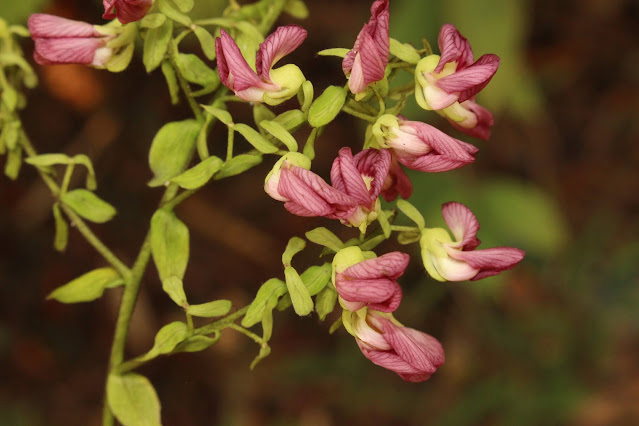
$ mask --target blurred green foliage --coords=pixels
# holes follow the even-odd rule
[[[0,16],[4,18],[8,22],[16,24],[25,22],[30,14],[39,11],[41,11],[44,6],[50,2],[47,0],[22,0],[16,1],[10,0],[12,1],[4,1],[0,2]]]

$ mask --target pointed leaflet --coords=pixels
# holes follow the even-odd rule
[[[54,299],[62,303],[74,303],[91,301],[100,298],[106,288],[112,288],[124,284],[118,273],[112,268],[106,267],[91,271],[54,290],[46,299]]]
[[[171,181],[178,184],[181,187],[185,189],[195,189],[204,186],[213,176],[216,173],[222,168],[223,162],[219,157],[211,156],[190,169],[187,170],[178,176],[172,179]]]
[[[60,197],[62,203],[68,206],[80,216],[90,221],[97,223],[103,223],[108,221],[117,213],[114,207],[102,200],[93,193],[84,189],[77,189],[66,193]]]
[[[295,312],[300,316],[307,316],[313,309],[313,302],[307,289],[296,270],[291,267],[287,267],[285,270],[286,285],[291,296],[291,298]]]
[[[193,316],[209,318],[210,317],[217,317],[226,315],[230,311],[231,307],[231,301],[227,300],[217,300],[211,302],[195,305],[191,305],[187,306],[186,311],[189,314]]]
[[[158,210],[153,216],[151,220],[151,246],[153,258],[161,280],[164,281],[171,277],[176,277],[181,280],[183,277],[187,266],[189,255],[189,232],[187,227],[176,217],[174,213],[163,210]]]
[[[110,374],[107,381],[107,399],[109,407],[117,419],[125,426],[161,426],[160,413],[160,403],[156,393],[152,385],[146,377],[133,373],[122,375]]]
[[[262,155],[256,154],[241,154],[224,163],[222,169],[216,174],[214,179],[217,180],[237,175],[260,164],[263,160]]]

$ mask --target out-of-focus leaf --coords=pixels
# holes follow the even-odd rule
[[[107,398],[109,406],[116,418],[125,426],[161,426],[160,413],[160,403],[157,395],[152,385],[146,377],[133,373],[122,375],[110,374],[107,381]]]

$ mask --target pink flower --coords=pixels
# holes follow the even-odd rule
[[[494,121],[492,113],[485,108],[479,105],[473,100],[467,100],[461,103],[456,103],[442,111],[445,118],[458,130],[470,136],[479,138],[485,140],[489,140],[491,131]]]
[[[373,133],[382,147],[392,149],[399,162],[410,169],[427,172],[441,172],[455,169],[474,162],[474,154],[479,150],[472,145],[453,138],[447,135],[434,127],[424,123],[406,120],[392,115],[382,115],[375,124],[373,128]]]
[[[394,372],[408,382],[420,382],[428,380],[433,373],[445,362],[444,350],[438,340],[427,334],[414,329],[398,325],[396,321],[372,310],[368,310],[364,318],[354,313],[350,315],[350,325],[345,320],[345,326],[352,332],[363,355],[376,364]]]
[[[257,52],[255,66],[256,72],[252,69],[244,58],[237,44],[225,30],[221,30],[221,37],[216,38],[216,52],[218,69],[222,83],[227,87],[235,92],[235,95],[244,100],[254,102],[266,102],[273,105],[278,104],[294,96],[305,79],[302,73],[297,66],[289,64],[275,70],[271,69],[279,60],[293,51],[303,42],[307,35],[306,29],[295,25],[287,25],[279,28],[261,43]]]
[[[525,252],[519,249],[510,247],[500,247],[476,250],[481,241],[475,237],[480,227],[475,215],[465,205],[455,202],[450,202],[442,205],[442,214],[455,239],[454,242],[443,228],[424,229],[420,242],[422,249],[422,258],[427,271],[432,277],[440,281],[451,281],[476,280],[495,275],[512,268],[523,259]]]
[[[349,223],[354,227],[365,226],[377,218],[377,207],[378,197],[381,192],[389,173],[391,158],[390,151],[385,149],[378,150],[372,148],[362,151],[353,157],[350,147],[340,149],[338,158],[334,160],[331,171],[331,180],[333,187],[357,200],[357,204],[353,206],[342,206],[345,208],[339,208],[333,213],[333,217],[340,219],[344,223]]]
[[[122,24],[126,24],[132,22],[140,20],[145,16],[152,5],[152,0],[103,0],[103,4],[105,11],[102,17],[105,19],[112,19],[117,18]]]
[[[349,87],[352,93],[356,94],[364,92],[369,84],[383,79],[389,56],[389,0],[376,0],[371,7],[371,17],[368,23],[364,25],[355,42],[353,49],[347,53],[342,64],[343,71],[349,79]]]
[[[386,201],[390,202],[396,199],[399,194],[404,199],[408,199],[412,195],[413,189],[412,183],[399,164],[395,155],[393,155],[391,161],[389,173],[383,186],[381,194]]]
[[[335,286],[345,308],[351,311],[356,311],[366,306],[371,309],[383,312],[393,312],[399,306],[402,295],[401,289],[396,280],[403,274],[410,260],[409,255],[399,252],[391,252],[379,257],[361,261],[340,272],[336,270],[335,281]]]
[[[28,21],[28,26],[35,44],[34,60],[41,65],[64,64],[75,64],[92,65],[98,67],[104,67],[113,54],[113,49],[106,47],[106,43],[114,36],[102,34],[97,27],[85,22],[76,21],[46,14],[32,14]]]

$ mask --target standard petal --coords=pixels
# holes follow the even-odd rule
[[[406,327],[401,327],[384,318],[378,318],[383,325],[384,331],[383,335],[398,355],[410,365],[420,372],[433,373],[445,362],[445,358],[443,348],[437,339],[425,333]]]
[[[348,207],[357,205],[357,200],[345,193],[329,185],[320,177],[316,174],[310,171],[300,167],[293,167],[289,170],[316,193],[329,203],[335,205]]]
[[[389,174],[391,159],[391,152],[387,149],[378,149],[370,148],[356,154],[353,158],[355,166],[360,172],[360,174],[371,178],[369,192],[371,199],[376,199],[380,193]]]
[[[338,157],[334,161],[331,170],[331,183],[337,189],[356,199],[359,204],[368,205],[371,203],[371,198],[368,190],[359,170],[355,167],[353,155],[349,147],[340,149]]]
[[[404,272],[410,261],[410,255],[400,252],[391,252],[376,258],[365,260],[349,267],[342,273],[353,279],[371,279],[381,277],[388,277],[394,280],[400,277]]]
[[[384,58],[384,68],[388,60],[390,43],[389,34],[389,0],[376,0],[371,7],[371,17],[368,23],[368,30],[372,37],[377,47],[377,50],[380,57]]]
[[[257,74],[266,80],[270,80],[269,74],[272,67],[283,57],[289,54],[297,48],[304,41],[307,36],[307,31],[302,27],[295,25],[284,26],[278,27],[277,30],[267,37],[264,42],[260,44],[256,58],[256,68]]]
[[[471,162],[475,160],[473,156],[479,149],[472,145],[451,137],[434,127],[424,123],[418,122],[412,122],[416,129],[419,137],[440,154],[443,154],[452,159]]]
[[[269,87],[269,85],[263,82],[251,68],[243,57],[239,48],[233,39],[223,28],[221,31],[221,37],[216,40],[216,49],[218,60],[218,66],[222,63],[226,64],[224,71],[220,70],[220,77],[223,84],[230,89],[235,91],[239,91],[247,89],[251,87]],[[219,57],[222,52],[222,58]],[[218,39],[219,41],[219,49],[218,46]]]
[[[77,38],[102,37],[103,35],[96,31],[95,27],[89,23],[72,20],[48,14],[31,14],[28,20],[28,24],[29,30],[33,39],[42,38]]]
[[[107,19],[111,20],[116,18],[115,7],[116,0],[103,0],[103,6],[105,11],[103,15],[102,16],[103,19]]]
[[[447,249],[449,256],[465,262],[472,267],[479,270],[478,274],[470,280],[475,280],[490,276],[495,275],[501,272],[512,268],[524,258],[525,252],[519,249],[510,247],[497,247],[493,248],[470,251],[460,251],[453,248]]]
[[[88,65],[92,64],[94,59],[96,50],[104,45],[104,40],[97,38],[54,38],[50,39],[44,38],[35,40],[35,51],[34,58],[41,64],[79,64]],[[45,59],[43,61],[38,59]]]
[[[440,30],[438,40],[439,48],[441,53],[440,60],[433,73],[438,73],[442,71],[446,63],[456,61],[458,70],[465,68],[473,63],[474,59],[472,50],[469,43],[452,24],[444,24]]]
[[[460,94],[458,101],[460,103],[469,99],[474,96],[488,84],[498,69],[499,63],[499,56],[492,54],[488,54],[482,56],[477,62],[466,68],[438,80],[435,84],[440,88],[449,93],[459,92]]]
[[[442,172],[457,169],[473,162],[474,161],[463,161],[451,159],[444,155],[433,153],[419,157],[403,156],[399,155],[397,156],[400,163],[413,170],[425,172]]]
[[[481,242],[475,237],[480,228],[480,224],[470,209],[461,203],[455,202],[449,202],[442,205],[442,215],[445,221],[456,240],[454,247],[464,250],[471,250],[478,246]]]
[[[370,84],[383,79],[384,78],[385,68],[388,61],[388,51],[384,56],[384,53],[379,51],[378,45],[370,34],[364,33],[361,40],[359,54],[361,62],[361,78],[364,84],[364,89]],[[360,90],[353,93],[360,93],[364,91]],[[355,71],[355,67],[353,67],[353,74]]]
[[[302,216],[323,216],[330,213],[333,209],[320,195],[305,183],[294,173],[290,170],[282,169],[280,179],[278,186],[278,192],[284,197],[292,201],[285,203],[285,208],[294,214]]]

